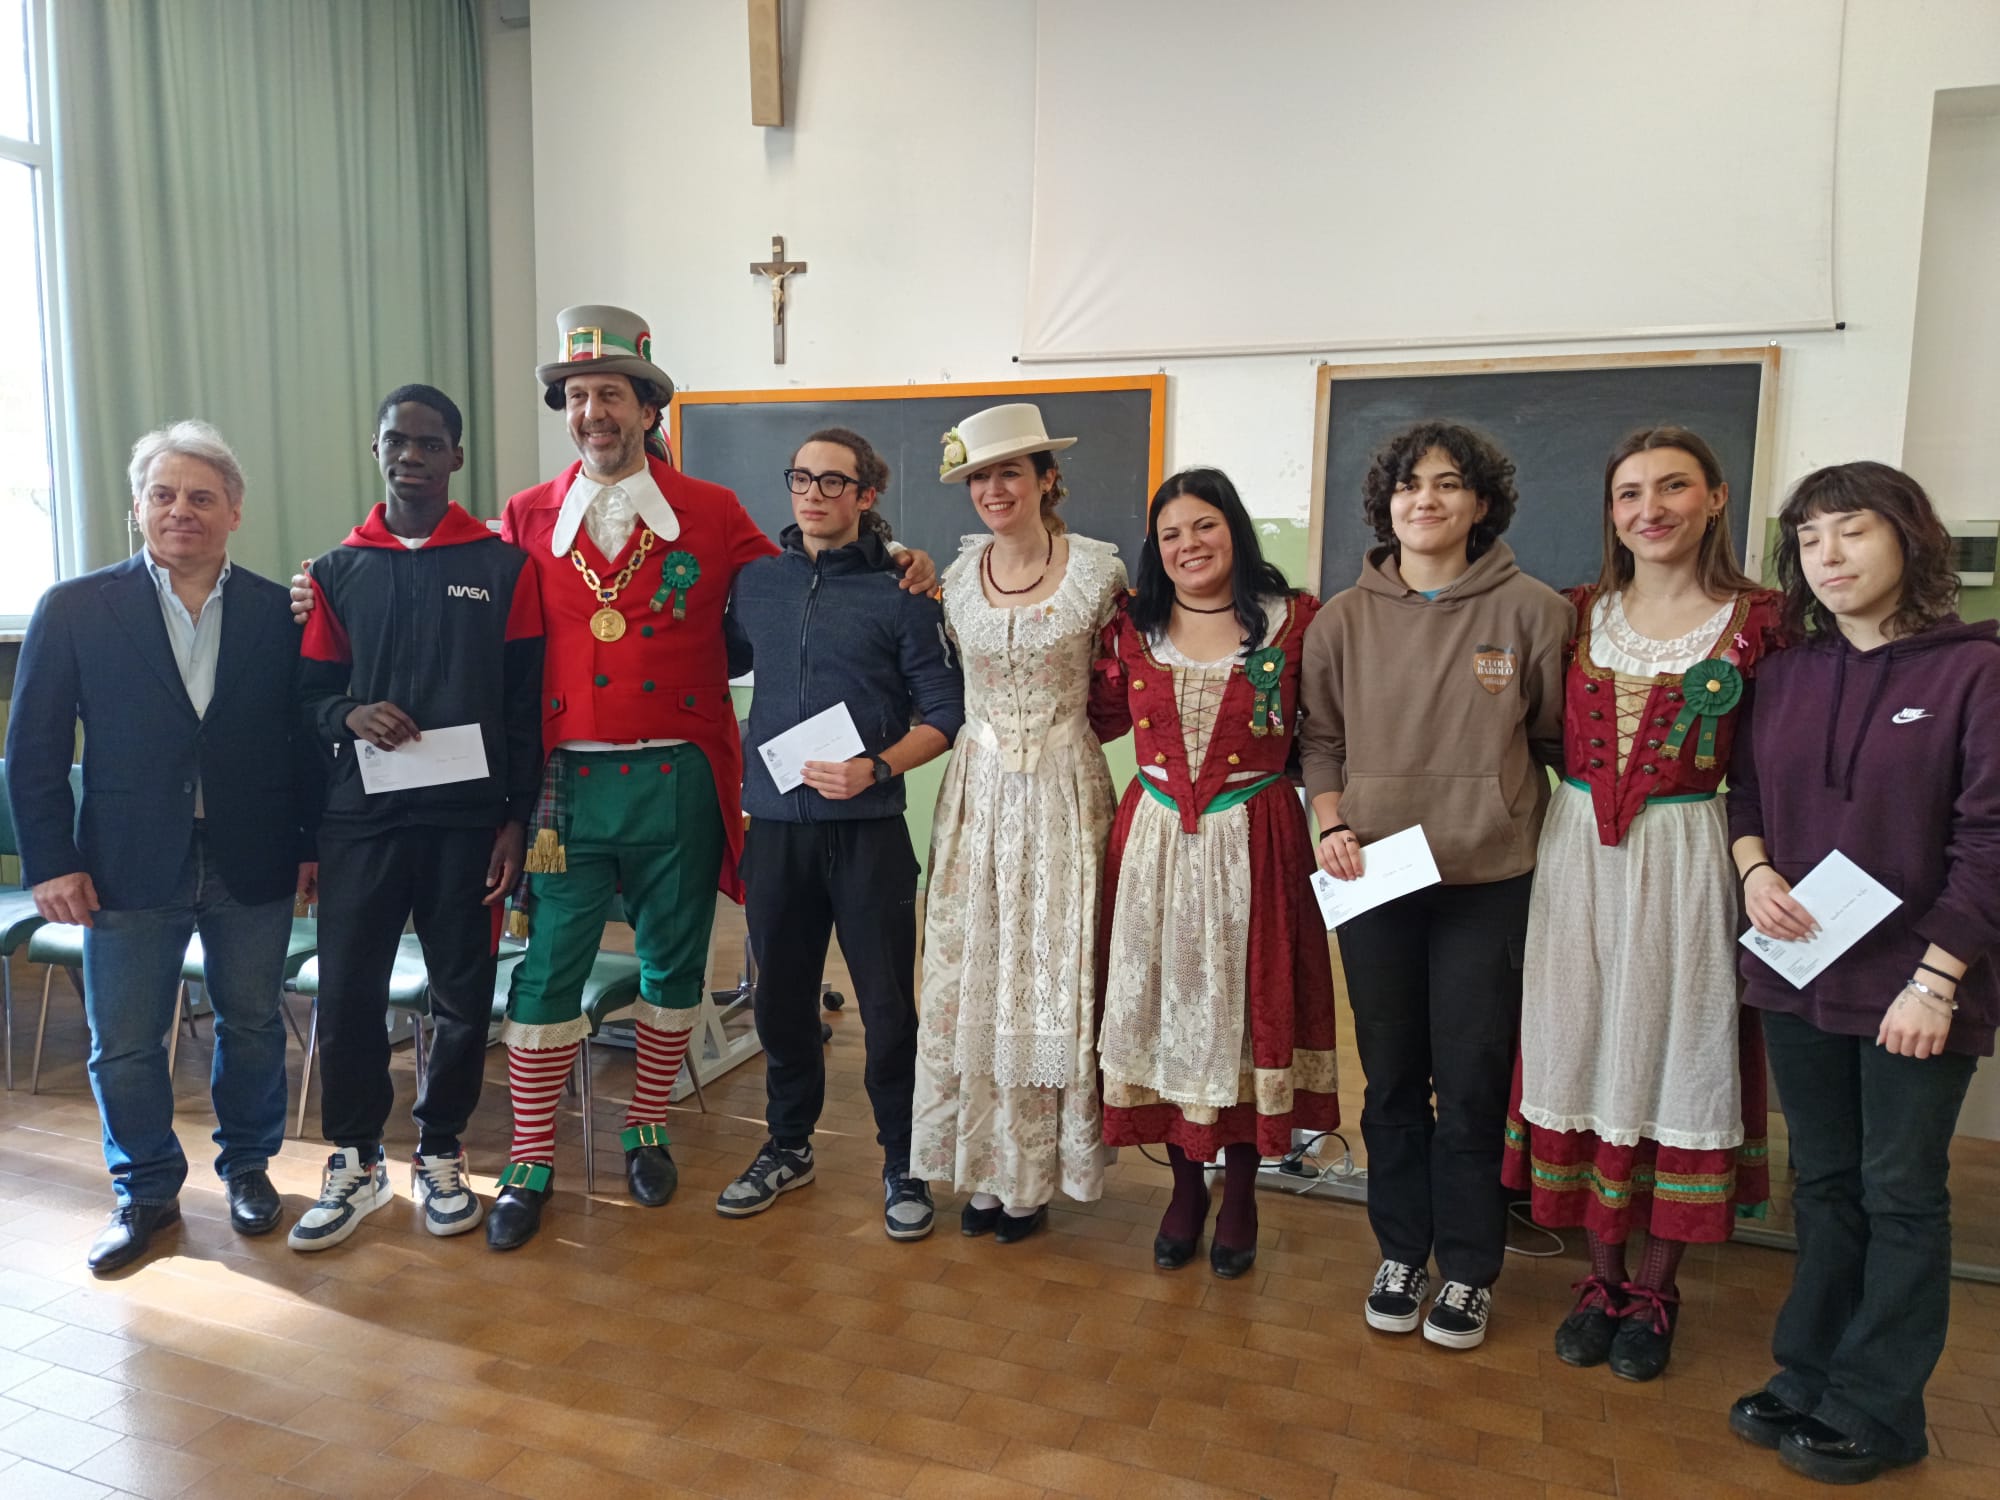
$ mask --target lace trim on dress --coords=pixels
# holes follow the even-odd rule
[[[1737,605],[1735,598],[1725,602],[1696,628],[1671,640],[1657,640],[1639,632],[1626,617],[1620,591],[1599,599],[1594,606],[1591,627],[1591,663],[1597,667],[1638,677],[1680,674],[1707,656],[1720,639]]]

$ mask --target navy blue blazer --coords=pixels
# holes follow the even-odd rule
[[[201,781],[208,849],[229,895],[243,904],[267,903],[294,892],[299,861],[310,859],[320,776],[298,714],[299,642],[286,588],[235,565],[223,587],[222,629],[214,693],[205,716],[197,715],[181,681],[152,577],[138,557],[53,586],[42,595],[20,651],[6,740],[7,786],[26,886],[87,870],[104,909],[142,909],[171,903],[193,839],[196,777]],[[68,778],[78,721],[83,725],[83,795],[79,818]]]

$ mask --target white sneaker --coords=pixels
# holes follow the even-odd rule
[[[373,1164],[363,1165],[355,1148],[342,1148],[329,1155],[320,1196],[288,1234],[288,1245],[297,1251],[316,1251],[329,1248],[349,1238],[364,1217],[393,1199],[385,1162],[379,1154]]]
[[[465,1177],[465,1157],[462,1149],[453,1155],[414,1155],[412,1162],[412,1189],[417,1202],[423,1211],[425,1227],[433,1235],[444,1237],[465,1233],[477,1227],[484,1218],[485,1206]]]

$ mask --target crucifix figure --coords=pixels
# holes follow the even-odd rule
[[[749,269],[769,279],[771,286],[773,341],[773,363],[780,365],[786,363],[785,334],[785,281],[788,276],[807,271],[807,262],[786,260],[783,236],[773,236],[771,258],[768,262],[751,263]]]

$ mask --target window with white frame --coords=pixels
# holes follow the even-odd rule
[[[8,331],[0,340],[0,628],[19,628],[58,573],[57,446],[53,427],[55,393],[59,388],[53,320],[53,206],[46,88],[45,0],[0,0],[0,328]]]

